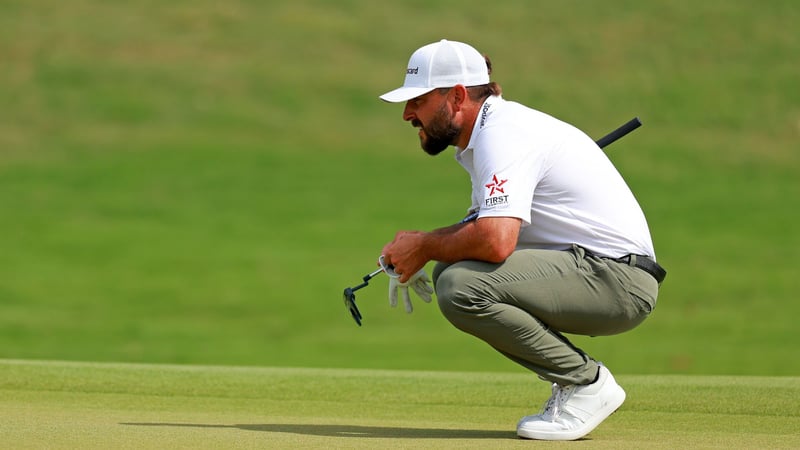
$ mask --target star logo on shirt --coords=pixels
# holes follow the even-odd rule
[[[489,196],[493,196],[497,192],[504,193],[504,189],[502,186],[508,181],[507,179],[503,180],[498,179],[497,175],[493,175],[493,181],[490,183],[485,185],[486,188],[490,190]]]

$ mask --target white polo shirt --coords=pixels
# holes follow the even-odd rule
[[[478,211],[479,217],[516,217],[523,221],[517,247],[565,250],[577,244],[600,256],[620,257],[631,253],[656,257],[644,214],[628,186],[606,155],[589,136],[573,126],[546,114],[500,97],[490,97],[483,105],[477,117],[467,149],[456,148],[456,159],[470,174],[472,189],[471,212]]]

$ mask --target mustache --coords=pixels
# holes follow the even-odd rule
[[[420,127],[422,126],[422,122],[418,119],[413,119],[411,122],[412,127]]]

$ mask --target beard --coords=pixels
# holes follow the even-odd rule
[[[420,143],[423,150],[428,154],[434,156],[445,150],[448,146],[453,145],[457,137],[461,133],[461,128],[454,125],[445,103],[436,112],[430,122],[427,126],[423,125],[419,120],[415,119],[411,124],[416,127],[422,125],[421,129],[423,133],[420,136]]]

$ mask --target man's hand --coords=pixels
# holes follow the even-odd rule
[[[423,254],[425,237],[427,233],[419,231],[399,231],[396,235],[393,241],[385,245],[381,253],[383,259],[385,257],[385,264],[393,267],[394,273],[398,275],[400,283],[408,283],[412,277],[428,263],[430,259]]]

